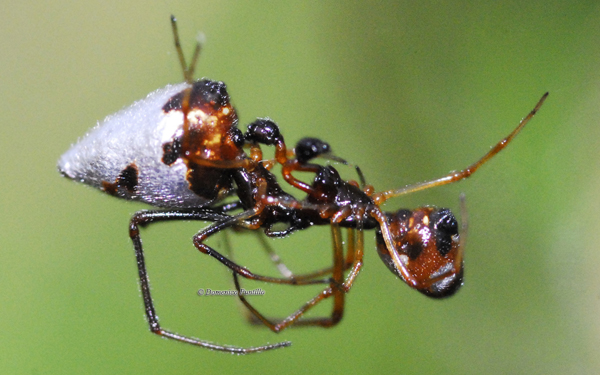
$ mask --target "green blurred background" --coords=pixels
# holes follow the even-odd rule
[[[552,374],[596,374],[600,372],[600,252],[598,248],[600,99],[600,5],[597,1],[417,2],[279,2],[163,1],[159,2],[77,1],[3,3],[0,27],[0,160],[0,354],[0,374],[98,373],[361,373]],[[458,194],[466,193],[470,220],[465,286],[454,298],[434,302],[409,289],[387,270],[375,254],[372,231],[367,233],[365,266],[347,300],[346,316],[334,329],[290,329],[278,335],[246,324],[235,297],[196,297],[197,288],[231,289],[230,276],[217,262],[199,254],[189,242],[200,223],[165,224],[143,232],[158,312],[165,328],[225,344],[254,345],[291,339],[293,347],[241,358],[159,339],[148,332],[137,284],[135,262],[126,227],[131,214],[144,206],[115,199],[60,177],[55,166],[58,156],[99,120],[168,83],[182,81],[169,26],[169,14],[177,15],[185,50],[189,56],[197,29],[208,37],[196,75],[225,81],[244,124],[265,115],[279,123],[290,145],[306,134],[329,140],[337,154],[359,164],[376,189],[387,189],[436,177],[473,162],[510,131],[547,90],[551,95],[538,115],[512,145],[468,181],[390,201],[387,210],[430,204],[458,209]],[[271,243],[292,269],[300,271],[326,266],[332,256],[327,228],[316,228]],[[271,316],[289,313],[317,292],[318,288],[273,288],[255,283],[246,286],[266,289],[266,295],[251,300]],[[259,272],[273,272],[254,235],[236,234],[229,236],[240,262]],[[224,237],[211,242],[217,249],[226,246]]]

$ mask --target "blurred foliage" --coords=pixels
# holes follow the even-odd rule
[[[600,7],[597,1],[419,2],[208,2],[25,2],[4,3],[0,34],[1,115],[0,292],[0,373],[262,373],[387,373],[528,374],[599,373],[600,289],[597,216],[599,171]],[[59,156],[96,121],[160,87],[182,80],[170,33],[169,14],[177,15],[185,50],[190,54],[197,29],[208,37],[196,75],[225,81],[244,124],[266,115],[278,122],[290,145],[303,136],[317,136],[330,141],[336,153],[360,165],[370,183],[380,190],[434,178],[473,162],[510,131],[547,90],[551,95],[541,111],[510,147],[468,181],[391,201],[386,208],[438,205],[458,209],[458,193],[466,192],[470,223],[464,288],[454,298],[433,302],[406,287],[375,256],[372,231],[367,233],[365,266],[348,298],[345,318],[333,329],[290,329],[278,335],[246,324],[236,299],[228,297],[196,297],[197,288],[229,289],[231,276],[213,260],[198,254],[189,241],[199,223],[160,225],[143,232],[158,312],[164,327],[224,344],[255,345],[291,339],[292,348],[240,358],[158,339],[147,332],[127,227],[129,216],[143,205],[126,203],[61,178],[54,167]],[[316,228],[270,243],[293,269],[315,269],[331,261],[328,229]],[[252,300],[272,315],[290,313],[319,290],[307,288],[271,288],[266,288],[266,295]],[[233,233],[230,237],[240,263],[262,272],[273,272],[253,235]],[[223,238],[212,241],[216,247],[226,246]]]

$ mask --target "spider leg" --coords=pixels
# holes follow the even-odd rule
[[[407,186],[399,189],[389,190],[374,194],[373,198],[377,205],[381,205],[387,200],[391,198],[438,186],[449,184],[462,180],[469,177],[480,167],[506,147],[518,134],[538,111],[548,96],[546,92],[538,102],[533,110],[524,118],[520,122],[516,128],[506,137],[499,142],[487,153],[479,160],[463,170],[456,172],[452,172],[445,176],[432,180]]]
[[[312,279],[326,275],[330,275],[333,270],[333,266],[325,268],[315,271],[303,274],[293,274],[283,262],[277,253],[273,249],[271,245],[267,242],[266,237],[257,232],[257,234],[263,248],[268,255],[271,261],[278,269],[281,275],[288,278],[293,278],[296,280]],[[354,261],[355,230],[351,228],[348,228],[347,233],[347,241],[348,245],[343,270],[346,271],[351,267]]]
[[[245,348],[233,346],[227,346],[215,344],[202,340],[182,335],[163,329],[160,325],[152,299],[145,263],[144,253],[139,228],[154,223],[165,221],[191,220],[222,221],[229,217],[219,212],[209,209],[198,209],[196,210],[141,211],[134,214],[130,222],[129,233],[134,246],[140,284],[144,305],[145,311],[149,326],[151,332],[163,337],[214,350],[240,354],[245,354],[285,347],[292,344],[289,342],[282,342],[276,344]]]
[[[241,292],[238,276],[234,272],[234,281],[240,299],[250,312],[253,323],[262,323],[275,332],[279,332],[291,326],[313,326],[330,327],[336,325],[342,319],[344,311],[345,294],[349,291],[362,266],[363,247],[364,243],[362,229],[356,230],[350,229],[348,233],[348,250],[344,260],[342,237],[339,226],[335,223],[331,224],[333,244],[333,267],[314,274],[319,276],[323,273],[333,273],[330,285],[288,317],[275,322],[275,320],[266,317],[253,307]],[[334,298],[333,308],[330,317],[302,318],[305,313],[322,301],[332,297]],[[344,271],[352,264],[352,270],[344,280]],[[354,235],[357,230],[358,235]]]
[[[245,227],[245,220],[250,218],[255,214],[255,210],[252,209],[237,215],[229,217],[225,220],[217,222],[202,230],[194,236],[193,242],[197,249],[203,253],[211,256],[233,271],[236,274],[248,279],[278,284],[299,285],[305,285],[329,283],[331,279],[317,280],[319,279],[298,280],[286,277],[280,278],[265,276],[256,274],[246,268],[239,265],[203,242],[209,237],[225,229],[232,227]]]

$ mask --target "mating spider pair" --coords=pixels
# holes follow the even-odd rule
[[[303,138],[292,151],[288,149],[277,125],[269,119],[258,119],[249,125],[244,134],[238,127],[238,120],[224,83],[205,79],[192,80],[201,45],[197,43],[191,63],[187,66],[179,41],[175,18],[171,17],[176,48],[184,74],[185,82],[155,91],[146,98],[107,118],[61,157],[57,166],[64,176],[91,185],[117,197],[145,202],[163,209],[139,211],[132,217],[129,232],[134,245],[145,311],[151,331],[161,336],[211,349],[242,354],[289,346],[290,342],[247,348],[218,345],[165,330],[159,324],[151,296],[139,228],[156,222],[200,220],[213,222],[193,236],[193,243],[198,250],[213,257],[232,270],[235,286],[240,291],[239,277],[270,283],[294,285],[325,284],[324,290],[285,319],[275,322],[260,313],[238,292],[239,298],[254,316],[272,330],[278,332],[292,325],[334,326],[342,318],[345,294],[350,290],[363,264],[364,230],[376,229],[377,252],[388,268],[411,287],[431,297],[440,298],[454,294],[462,286],[464,241],[459,236],[459,224],[450,210],[429,207],[385,213],[380,206],[389,199],[421,190],[456,182],[468,177],[509,144],[540,108],[548,94],[544,95],[533,109],[508,136],[498,143],[478,161],[464,169],[434,180],[376,193],[372,186],[366,185],[358,168],[361,183],[342,179],[333,166],[312,163],[314,158],[330,154],[330,145],[316,138]],[[205,243],[207,238],[228,228],[262,230],[268,237],[280,237],[316,225],[330,225],[333,242],[333,266],[304,275],[296,275],[286,272],[279,278],[258,275],[232,261]],[[327,298],[334,298],[331,316],[318,318],[303,318],[308,310]],[[280,163],[285,186],[302,191],[306,196],[301,201],[285,191],[270,169]],[[261,147],[274,147],[274,159],[264,159]],[[313,179],[310,185],[296,178],[296,173],[310,173]],[[347,250],[343,248],[341,228],[347,228]],[[233,197],[233,202],[223,203],[227,197]]]

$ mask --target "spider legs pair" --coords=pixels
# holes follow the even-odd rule
[[[163,337],[190,344],[214,350],[228,352],[236,354],[244,354],[256,352],[288,346],[292,343],[288,342],[282,342],[277,344],[246,348],[219,345],[190,337],[180,335],[176,333],[163,329],[159,323],[151,295],[150,287],[145,264],[144,253],[139,228],[144,227],[150,224],[166,221],[191,220],[192,221],[222,221],[227,220],[229,216],[211,209],[196,209],[194,210],[150,211],[139,211],[131,219],[129,231],[134,247],[142,295],[144,304],[145,312],[151,332]]]
[[[228,260],[224,261],[222,256],[211,249],[206,245],[202,244],[202,251],[218,259],[233,271],[234,284],[238,293],[238,297],[252,315],[248,316],[251,323],[263,324],[274,332],[279,332],[291,326],[312,326],[331,327],[338,323],[343,316],[345,295],[350,289],[362,265],[363,247],[363,232],[355,229],[348,229],[348,247],[345,257],[341,230],[338,225],[332,224],[331,229],[333,241],[333,266],[307,274],[295,275],[282,279],[276,279],[257,275],[249,272],[244,268],[240,270],[236,264]],[[266,317],[255,309],[244,296],[240,285],[239,276],[249,279],[278,284],[300,285],[321,284],[329,284],[323,290],[293,313],[286,318],[274,320]],[[319,303],[333,297],[333,309],[330,316],[313,318],[303,318],[303,315]],[[344,272],[351,268],[353,270],[344,278]],[[329,279],[320,279],[326,275],[331,275]]]
[[[289,346],[291,343],[286,341],[275,344],[245,348],[213,344],[203,340],[181,335],[162,328],[159,322],[152,299],[140,233],[140,227],[146,227],[150,224],[167,221],[210,221],[214,223],[194,236],[194,244],[200,251],[213,257],[232,270],[234,281],[240,300],[257,319],[253,320],[262,322],[272,330],[278,332],[293,324],[301,326],[307,325],[329,327],[340,321],[343,314],[344,302],[344,295],[350,288],[357,271],[344,281],[343,272],[353,264],[358,269],[362,263],[363,243],[362,230],[356,237],[354,229],[349,229],[347,254],[344,259],[341,231],[338,225],[331,225],[334,242],[334,259],[332,267],[307,274],[278,278],[258,275],[238,265],[203,242],[212,235],[231,227],[239,228],[246,226],[244,220],[251,214],[247,212],[231,216],[214,208],[162,211],[161,210],[139,211],[131,219],[129,231],[134,247],[145,312],[151,332],[163,337],[214,350],[240,354],[246,354]],[[238,275],[248,279],[277,284],[297,285],[330,284],[323,291],[287,318],[275,323],[265,317],[250,305],[241,291]],[[334,307],[330,317],[307,319],[300,319],[303,314],[323,300],[334,297]],[[332,277],[323,279],[327,274]]]

